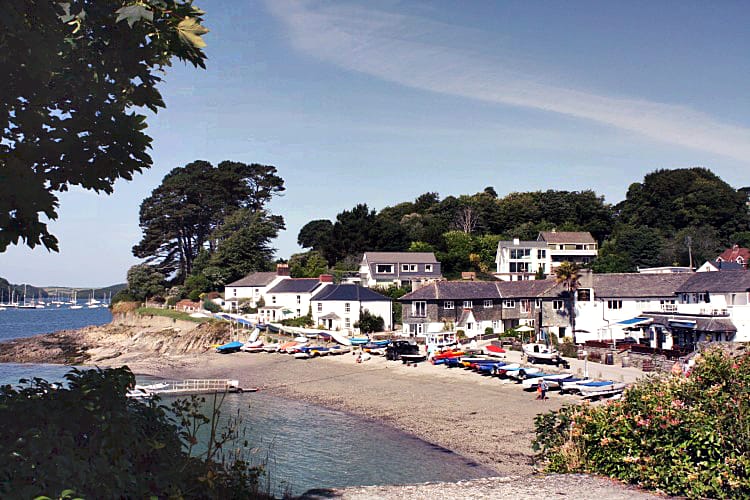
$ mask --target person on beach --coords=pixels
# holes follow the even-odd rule
[[[543,400],[548,399],[546,395],[549,388],[547,381],[543,379],[539,385],[539,387],[541,391],[541,399]]]
[[[537,387],[537,393],[536,400],[541,400],[542,398],[542,389],[541,384],[538,384]]]

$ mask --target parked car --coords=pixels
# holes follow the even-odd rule
[[[386,359],[391,360],[399,360],[403,354],[407,354],[408,355],[419,354],[419,346],[415,343],[405,340],[396,340],[386,348]]]

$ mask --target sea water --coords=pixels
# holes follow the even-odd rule
[[[435,481],[456,481],[492,475],[492,471],[456,454],[369,419],[365,419],[346,413],[259,392],[227,395],[220,409],[224,418],[239,414],[256,461],[264,463],[270,490],[277,495],[285,493],[297,495],[309,489],[382,484],[402,484]],[[111,320],[111,315],[106,308],[72,310],[61,309],[0,310],[0,340],[18,338],[65,329],[104,324]],[[0,363],[0,384],[17,384],[19,379],[37,377],[59,382],[70,368],[58,365]],[[167,404],[171,401],[164,398],[163,403]]]

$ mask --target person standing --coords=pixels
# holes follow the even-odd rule
[[[548,399],[546,395],[549,388],[548,384],[546,380],[542,379],[539,386],[541,390],[541,399],[543,400]]]

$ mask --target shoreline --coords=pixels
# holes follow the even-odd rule
[[[497,476],[492,484],[504,484],[501,478],[514,478],[510,485],[545,476],[534,467],[531,441],[534,436],[533,417],[540,413],[578,402],[578,398],[560,395],[552,391],[548,401],[535,401],[535,393],[523,391],[519,385],[467,371],[424,363],[412,367],[377,356],[359,365],[351,354],[302,360],[284,354],[253,353],[219,354],[211,351],[205,340],[199,346],[181,331],[179,342],[192,343],[194,349],[164,348],[164,336],[175,335],[175,331],[162,328],[149,332],[139,329],[122,330],[122,325],[110,325],[19,339],[15,342],[36,353],[43,346],[54,351],[54,341],[76,339],[86,356],[85,366],[112,367],[126,365],[136,374],[166,379],[201,378],[222,378],[239,379],[241,387],[256,387],[278,396],[307,402],[375,421],[450,451],[493,471]],[[634,492],[632,488],[606,479],[587,476],[586,486],[576,487],[582,480],[556,476],[555,484],[568,483],[576,498],[630,498]],[[600,481],[610,485],[611,496],[586,496],[587,491]],[[355,488],[346,488],[343,498],[365,498],[367,494]],[[424,495],[438,499],[437,492],[427,493],[433,486],[426,484]],[[391,486],[395,495],[412,486]],[[484,488],[488,485],[480,481],[478,487]],[[510,352],[510,359],[521,354]],[[41,358],[30,362],[43,362]]]

